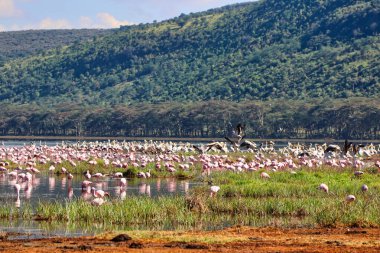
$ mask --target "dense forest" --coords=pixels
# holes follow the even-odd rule
[[[71,136],[86,136],[171,137],[223,137],[231,134],[232,129],[239,123],[245,123],[247,138],[323,138],[380,139],[380,104],[378,98],[328,99],[321,100],[295,101],[284,100],[260,101],[246,101],[238,103],[229,101],[214,100],[196,103],[180,103],[176,102],[157,104],[149,104],[145,103],[127,106],[123,105],[111,106],[85,107],[81,105],[69,103],[54,108],[44,109],[36,105],[4,106],[0,117],[0,135]]]
[[[0,32],[0,67],[6,62],[17,58],[40,54],[44,51],[67,45],[78,43],[81,41],[89,40],[96,36],[100,36],[112,33],[111,29],[106,30],[96,29],[81,29],[77,30],[32,30],[12,32]]]
[[[119,29],[70,41],[65,45],[57,43],[48,48],[26,51],[23,58],[7,57],[0,69],[0,99],[3,110],[1,114],[0,135],[94,135],[117,136],[168,136],[201,137],[223,136],[235,122],[247,122],[250,137],[285,137],[318,138],[330,136],[336,138],[379,138],[380,94],[380,2],[376,0],[326,0],[322,1],[302,0],[263,0],[256,2],[233,5],[204,12],[185,15],[161,22],[123,27]]]

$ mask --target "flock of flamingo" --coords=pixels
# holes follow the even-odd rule
[[[118,183],[118,191],[123,194],[127,186],[127,179],[121,171],[133,167],[139,170],[136,177],[143,178],[148,178],[152,176],[148,164],[154,164],[154,170],[165,172],[173,176],[178,170],[185,171],[201,168],[201,175],[208,178],[214,171],[232,171],[236,173],[242,173],[260,171],[260,176],[263,180],[270,179],[271,175],[278,171],[288,171],[295,174],[300,167],[316,168],[322,166],[328,166],[338,168],[353,167],[355,176],[362,176],[364,168],[374,166],[380,169],[380,145],[358,145],[355,150],[346,143],[343,151],[338,145],[323,145],[315,144],[305,145],[288,143],[285,147],[276,149],[273,142],[266,142],[259,145],[239,137],[236,142],[227,137],[228,142],[214,142],[197,146],[190,143],[160,142],[149,141],[141,142],[79,142],[75,144],[62,144],[51,146],[34,144],[15,147],[0,146],[0,175],[9,179],[17,194],[16,206],[20,206],[20,192],[23,188],[27,192],[32,186],[32,182],[40,172],[39,168],[47,169],[48,173],[64,176],[70,182],[76,175],[63,165],[69,163],[71,168],[75,168],[78,163],[87,163],[89,168],[84,175],[78,175],[85,178],[81,184],[83,197],[93,205],[98,206],[103,205],[106,201],[106,197],[110,195],[105,189],[101,189],[101,184],[95,184],[96,180],[108,177],[115,178]],[[210,185],[210,196],[215,196],[220,189],[218,185]],[[105,174],[95,171],[99,163],[111,172]],[[327,184],[321,183],[317,188],[328,193],[329,190]],[[355,196],[349,194],[345,199],[349,202],[355,201]],[[230,152],[240,152],[238,157],[230,156]],[[368,191],[368,186],[362,185],[362,191]],[[375,159],[366,159],[371,156]],[[113,173],[116,169],[120,172]],[[246,154],[250,154],[249,160]]]

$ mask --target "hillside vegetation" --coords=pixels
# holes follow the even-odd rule
[[[7,64],[0,71],[0,99],[11,102],[50,101],[60,100],[75,101],[82,99],[87,103],[132,103],[136,101],[152,102],[167,101],[194,101],[214,99],[226,99],[236,101],[248,99],[326,97],[374,96],[379,94],[380,76],[380,2],[376,0],[328,0],[324,1],[304,0],[267,0],[231,6],[206,12],[181,16],[164,22],[120,28],[118,32],[90,41],[86,41]]]
[[[288,137],[297,136],[319,137],[324,136],[367,138],[379,136],[380,129],[371,123],[378,122],[379,116],[377,100],[380,94],[380,2],[376,0],[262,0],[262,1],[239,4],[188,15],[183,15],[163,22],[122,27],[114,32],[53,49],[7,62],[0,69],[0,100],[13,114],[3,115],[3,134],[20,134],[30,132],[44,134],[78,134],[79,125],[86,126],[87,134],[114,135],[146,135],[221,136],[225,133],[227,126],[239,119],[252,125],[251,135]],[[211,104],[219,99],[219,106],[202,114],[208,120],[217,109],[220,117],[215,126],[202,124],[197,120],[201,118],[194,108]],[[59,130],[52,133],[48,126],[45,131],[39,126],[32,130],[32,125],[53,112],[64,118],[54,121]],[[265,108],[279,125],[275,127],[263,120],[256,108]],[[340,111],[345,123],[338,127],[330,122],[331,129],[321,125],[327,122]],[[163,126],[171,129],[153,131],[152,126],[158,126],[163,117],[172,119],[175,123]],[[69,108],[81,108],[74,112],[60,113],[63,102]],[[355,131],[353,120],[361,127],[368,126],[364,133]],[[26,108],[34,108],[33,115],[25,112]],[[308,130],[317,126],[319,130],[305,134]],[[293,116],[300,119],[289,126]],[[200,132],[195,133],[190,130],[198,127]],[[118,107],[120,115],[112,115]],[[159,114],[171,108],[169,114]],[[367,106],[363,111],[356,105]],[[258,114],[249,114],[251,109]],[[23,122],[20,127],[14,122]],[[116,125],[111,123],[117,117]],[[274,104],[279,105],[274,112]],[[296,110],[304,110],[300,115]]]
[[[67,45],[85,40],[90,40],[95,36],[99,36],[109,34],[113,32],[113,30],[87,29],[81,29],[79,30],[32,30],[12,32],[0,32],[0,66],[6,62],[16,58],[29,56],[42,53],[44,51]]]

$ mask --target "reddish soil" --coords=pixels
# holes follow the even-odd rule
[[[2,239],[0,236],[0,252],[15,252],[19,253],[26,252],[115,252],[184,252],[188,253],[193,252],[306,252],[321,252],[325,253],[334,252],[363,252],[367,253],[376,252],[380,252],[380,229],[286,229],[264,228],[235,227],[219,231],[198,231],[182,232],[181,236],[185,235],[188,238],[197,238],[196,242],[181,242],[172,237],[172,239],[140,239],[133,238],[130,240],[122,242],[113,242],[106,236],[102,237],[61,238],[30,240],[8,240],[6,234]],[[213,237],[224,238],[234,242],[216,243],[200,243],[201,238],[211,238]]]

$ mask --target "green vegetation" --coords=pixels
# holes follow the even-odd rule
[[[242,120],[250,125],[250,134],[256,137],[293,137],[379,138],[379,116],[377,99],[380,89],[380,45],[379,30],[380,3],[375,0],[339,0],[313,1],[263,0],[256,2],[234,5],[199,13],[184,15],[162,22],[123,27],[115,31],[54,49],[33,54],[29,57],[7,61],[0,69],[0,99],[2,103],[0,130],[3,135],[73,135],[132,136],[172,136],[205,137],[225,135],[228,126]],[[337,122],[330,122],[338,116]],[[254,100],[267,102],[250,102]]]
[[[32,30],[12,32],[0,32],[0,66],[2,66],[9,61],[17,58],[40,54],[44,54],[45,51],[55,49],[60,47],[78,43],[81,41],[88,41],[96,37],[111,34],[114,30],[84,29],[78,30]]]
[[[41,202],[36,208],[37,218],[52,221],[62,221],[70,223],[82,222],[115,224],[130,227],[145,227],[149,225],[150,229],[177,228],[206,228],[223,226],[227,224],[234,225],[266,226],[273,224],[283,227],[301,226],[316,227],[337,227],[341,226],[358,227],[380,227],[380,219],[378,213],[380,202],[378,196],[380,192],[379,176],[377,172],[371,174],[369,169],[361,178],[353,177],[353,170],[332,170],[325,168],[310,170],[305,168],[294,174],[287,172],[270,173],[272,177],[268,180],[261,179],[258,172],[236,174],[227,172],[215,173],[211,175],[214,184],[220,185],[221,189],[215,198],[209,197],[209,186],[202,186],[193,189],[189,196],[172,196],[155,198],[130,196],[123,200],[108,201],[104,206],[96,207],[80,199],[61,203],[47,203]],[[0,208],[1,217],[6,218],[18,213],[16,209],[5,205]],[[326,193],[316,188],[322,183],[329,184],[330,192]],[[347,203],[344,198],[349,194],[354,194],[356,198],[355,202]],[[362,192],[360,188],[362,184],[368,184],[369,192]],[[31,219],[30,211],[26,210],[23,219]]]
[[[195,14],[181,16],[164,22],[125,27],[107,36],[96,37],[91,41],[82,41],[73,45],[5,64],[0,73],[1,100],[11,102],[33,102],[76,101],[80,99],[92,104],[107,103],[117,103],[177,101],[196,101],[214,99],[225,99],[239,101],[246,99],[285,98],[330,97],[373,96],[379,94],[379,37],[380,25],[378,20],[380,8],[378,1],[372,0],[306,1],[267,0],[258,2],[236,5]]]
[[[0,135],[47,136],[77,136],[79,140],[81,136],[142,136],[146,138],[153,137],[222,137],[230,134],[231,129],[239,122],[247,123],[246,132],[247,138],[323,138],[380,139],[380,104],[378,98],[352,98],[339,100],[327,99],[302,101],[272,100],[263,102],[257,101],[243,101],[239,103],[228,101],[213,101],[193,103],[189,102],[184,103],[141,104],[126,106],[122,105],[114,106],[84,106],[69,104],[62,104],[56,108],[47,108],[34,105],[4,105],[0,114]]]

